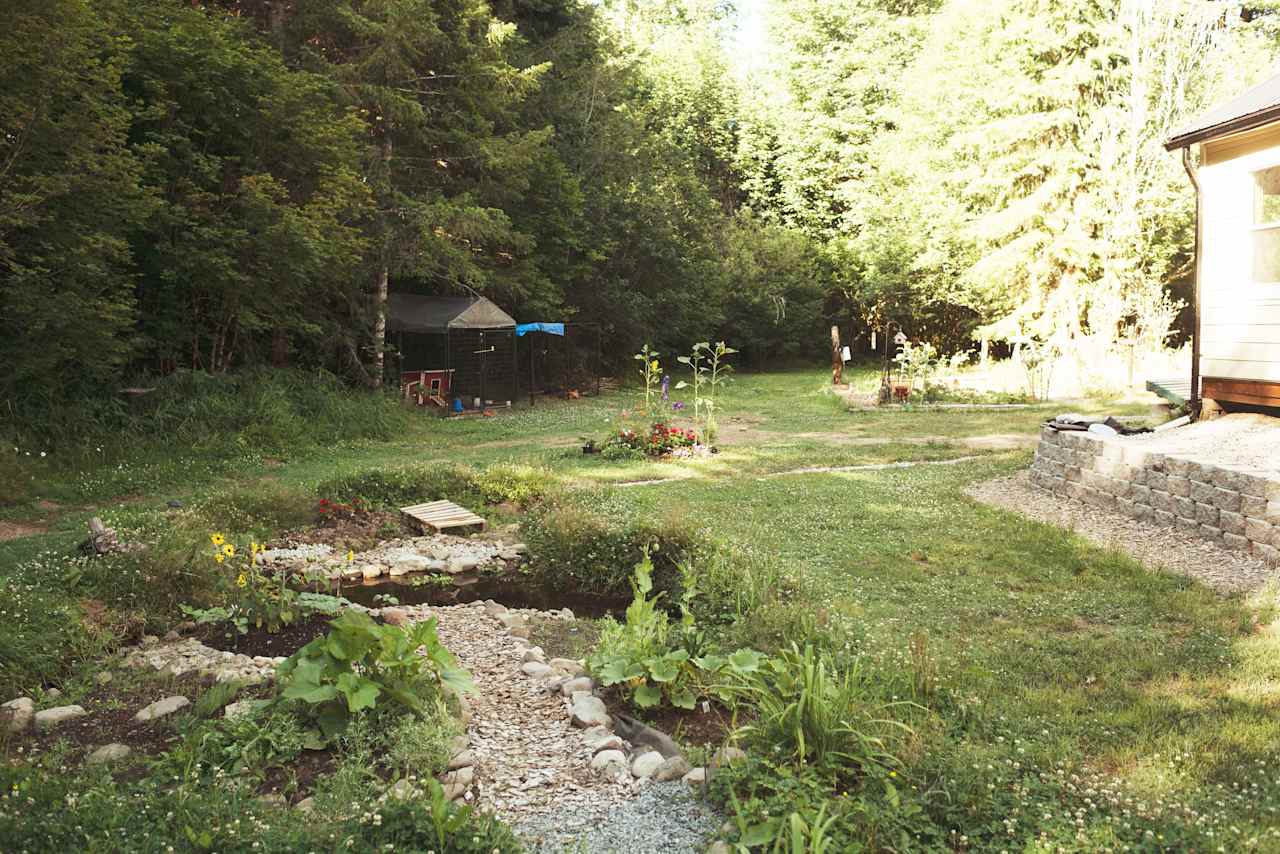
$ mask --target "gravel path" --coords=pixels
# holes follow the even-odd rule
[[[1249,592],[1257,590],[1278,577],[1278,573],[1250,555],[1221,547],[1201,538],[1141,522],[1079,502],[1057,497],[1032,485],[1025,471],[1012,476],[987,481],[969,488],[966,493],[977,500],[1044,522],[1066,528],[1101,546],[1122,551],[1147,566],[1189,576],[1222,593]]]
[[[1194,458],[1196,462],[1217,465],[1242,466],[1280,472],[1280,457],[1276,452],[1280,445],[1280,418],[1253,413],[1238,413],[1195,423],[1170,430],[1125,437],[1124,444],[1138,445],[1151,452]]]
[[[507,635],[480,602],[467,605],[443,607],[416,606],[403,608],[414,621],[436,615],[441,640],[471,673],[478,691],[467,698],[473,715],[467,732],[475,760],[475,782],[467,800],[511,823],[540,851],[598,852],[691,851],[702,846],[719,825],[713,810],[695,800],[685,783],[659,784],[624,776],[620,779],[598,776],[588,766],[593,754],[569,719],[567,700],[545,689],[543,682],[520,672],[525,642]]]
[[[677,781],[648,785],[635,799],[613,806],[593,805],[567,815],[536,817],[516,825],[516,831],[535,854],[562,854],[566,852],[591,852],[595,854],[666,854],[703,850],[718,829],[721,819],[708,806],[696,799],[686,784]]]

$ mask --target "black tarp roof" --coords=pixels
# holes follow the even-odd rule
[[[1165,144],[1166,149],[1172,150],[1228,134],[1252,129],[1280,119],[1280,73],[1253,87],[1234,99],[1218,106],[1200,116],[1172,134]]]
[[[514,328],[516,324],[513,318],[488,299],[481,297],[447,297],[392,293],[388,297],[387,326],[389,330],[403,332],[434,333],[444,333],[452,329],[481,329]]]

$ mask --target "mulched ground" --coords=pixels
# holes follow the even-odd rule
[[[251,656],[289,656],[314,638],[326,634],[331,616],[315,614],[272,633],[263,628],[251,628],[247,634],[241,634],[230,624],[202,625],[191,632],[192,636],[211,648]]]

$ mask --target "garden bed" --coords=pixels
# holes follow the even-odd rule
[[[210,624],[199,626],[191,632],[191,636],[207,646],[218,650],[250,656],[263,656],[272,658],[290,655],[313,639],[325,634],[332,615],[320,614],[311,614],[298,621],[281,627],[276,632],[270,632],[264,627],[250,627],[247,633],[241,634],[229,623]]]

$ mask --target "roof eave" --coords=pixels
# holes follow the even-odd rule
[[[1221,137],[1254,129],[1273,122],[1280,121],[1280,103],[1259,111],[1208,127],[1195,130],[1172,137],[1163,144],[1167,151],[1171,151]]]

